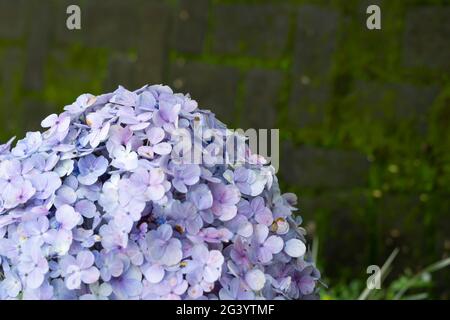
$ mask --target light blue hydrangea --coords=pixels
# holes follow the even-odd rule
[[[153,85],[132,92],[120,86],[115,92],[100,95],[82,94],[59,115],[53,114],[42,121],[43,132],[30,132],[14,146],[12,140],[0,146],[0,299],[283,299],[308,299],[315,296],[320,274],[308,256],[302,230],[292,215],[296,204],[296,195],[280,193],[276,177],[263,158],[252,153],[245,146],[245,161],[236,165],[223,163],[223,150],[219,142],[228,137],[205,135],[188,142],[182,139],[200,130],[213,129],[220,133],[226,132],[226,127],[216,119],[213,113],[199,109],[197,102],[186,95],[175,93],[167,86]],[[204,162],[183,162],[179,152],[183,148],[191,152],[200,149]]]

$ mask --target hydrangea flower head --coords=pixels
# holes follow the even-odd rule
[[[50,115],[42,121],[43,132],[30,132],[14,145],[14,139],[0,146],[0,299],[229,299],[309,299],[315,296],[320,275],[308,255],[303,232],[293,215],[297,200],[294,194],[281,194],[273,168],[260,156],[253,154],[246,144],[243,148],[243,161],[232,163],[225,161],[231,157],[223,145],[232,140],[244,141],[243,137],[232,133],[209,111],[199,109],[199,104],[188,95],[174,93],[168,86],[154,85],[130,91],[122,87],[113,92],[100,95],[84,94],[65,107],[63,113]],[[194,154],[199,150],[200,161],[186,161],[182,153]],[[210,132],[198,137],[198,132]]]

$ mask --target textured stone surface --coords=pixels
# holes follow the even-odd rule
[[[23,75],[24,69],[23,63],[24,59],[24,53],[19,48],[13,47],[4,51],[0,56],[0,62],[2,66],[0,73],[1,76],[0,81],[0,104],[3,106],[14,106],[14,97],[17,92],[17,88]],[[0,115],[2,130],[9,133],[14,132],[17,128],[24,129],[23,123],[20,123],[21,119],[15,116],[15,114],[19,108],[1,107],[0,110]]]
[[[29,34],[26,51],[27,51],[27,57],[24,81],[25,88],[31,90],[41,90],[44,86],[44,74],[45,64],[49,48],[49,43],[53,26],[52,13],[52,7],[49,2],[38,2],[34,1],[31,5],[33,9],[33,13],[31,21],[28,25],[28,34]]]
[[[369,163],[364,155],[354,151],[332,150],[307,146],[295,147],[289,143],[282,143],[283,155],[281,159],[281,175],[284,180],[295,185],[306,188],[341,188],[362,187],[366,186],[368,177]]]
[[[326,84],[320,85],[316,85],[309,83],[307,79],[302,78],[294,80],[291,91],[291,97],[289,103],[289,119],[291,124],[299,128],[303,127],[319,125],[325,121],[326,109],[331,97],[331,91],[330,86]]]
[[[173,47],[182,52],[193,53],[200,53],[203,49],[207,30],[208,18],[209,0],[198,0],[194,1],[188,0],[181,0],[179,8],[176,12],[174,27]]]
[[[273,58],[280,57],[287,44],[289,25],[289,20],[288,11],[286,7],[278,5],[239,5],[224,4],[214,7],[214,16],[215,20],[213,42],[213,51],[220,54],[241,54],[260,57]]]
[[[440,91],[438,87],[434,86],[421,86],[405,85],[401,85],[397,87],[398,96],[397,94],[396,109],[396,113],[399,118],[404,118],[417,116],[424,115],[428,114],[432,106],[434,101],[438,95]]]
[[[24,17],[27,13],[25,9],[25,0],[12,1],[8,0],[0,0],[0,38],[12,39],[18,38],[23,34],[25,25],[25,21]]]
[[[137,71],[136,60],[131,57],[124,55],[119,54],[111,57],[110,58],[108,66],[108,71],[104,86],[108,91],[112,91],[116,89],[120,84],[125,83],[130,86],[137,87],[139,86],[135,80],[135,76]]]
[[[356,84],[356,89],[354,93],[357,98],[356,104],[364,113],[372,116],[374,121],[382,121],[385,123],[398,123],[398,121],[407,121],[411,122],[411,129],[416,132],[423,134],[427,131],[429,116],[431,112],[432,106],[439,93],[439,87],[430,85],[416,86],[407,84],[391,83],[370,83],[362,82]]]
[[[18,123],[21,127],[28,128],[32,131],[37,131],[42,129],[40,125],[41,121],[47,116],[55,109],[55,105],[54,105],[33,97],[31,97],[24,100],[23,105],[25,112],[29,112],[27,116],[22,118]]]
[[[141,13],[143,21],[140,32],[142,39],[137,42],[137,57],[136,66],[135,83],[139,86],[149,83],[162,83],[167,70],[169,46],[169,34],[171,27],[172,17],[172,13],[169,7],[161,3],[155,4],[149,1],[145,5],[145,10]]]
[[[233,68],[190,62],[185,64],[180,63],[172,65],[170,76],[170,84],[178,90],[182,92],[190,93],[192,97],[198,101],[201,108],[213,110],[221,120],[222,118],[224,122],[232,123],[236,123],[235,103],[239,74],[237,70]]]
[[[325,76],[329,73],[332,63],[332,59],[336,46],[336,36],[338,24],[338,13],[330,9],[309,5],[300,7],[297,20],[297,25],[294,55],[295,55],[294,66],[297,75],[306,76],[312,79]]]
[[[246,90],[244,99],[243,114],[241,118],[241,124],[244,128],[267,129],[276,128],[277,113],[276,109],[283,79],[282,73],[275,71],[271,71],[256,69],[251,71],[246,75],[245,82],[245,86]]]
[[[83,28],[90,31],[81,33],[86,44],[93,47],[104,47],[125,50],[129,47],[136,45],[140,39],[139,34],[142,21],[140,15],[143,11],[136,11],[131,8],[144,2],[130,1],[125,1],[113,0],[114,3],[101,1],[88,2],[86,9],[83,9],[83,21],[84,25]],[[112,37],[110,35],[117,35]]]
[[[449,57],[450,51],[450,43],[448,40],[450,37],[450,25],[449,21],[450,11],[450,6],[440,7],[442,6],[432,6],[428,7],[423,7],[412,9],[408,12],[406,19],[404,55],[406,65],[412,67],[425,67],[439,69],[446,72],[450,71],[450,61]]]
[[[392,251],[396,248],[400,249],[399,255],[396,259],[397,264],[410,266],[417,271],[434,262],[423,258],[423,254],[427,249],[426,232],[427,232],[425,215],[423,214],[424,208],[417,195],[387,195],[376,203],[375,212],[379,227],[378,232],[376,235],[379,243],[378,250],[379,256],[387,258]]]
[[[318,196],[301,196],[299,200],[300,211],[304,218],[306,227],[311,232],[310,237],[318,237],[319,241],[319,255],[320,259],[330,259],[343,267],[337,270],[331,266],[325,268],[322,272],[330,277],[357,277],[365,273],[369,261],[371,256],[372,244],[370,237],[371,224],[367,212],[368,203],[366,198],[363,194],[356,192],[341,192],[325,193]],[[347,232],[344,230],[352,230],[352,232]],[[353,248],[349,251],[347,248]]]
[[[146,39],[146,31],[145,24],[152,23],[156,29],[160,28],[162,24],[160,19],[165,17],[157,14],[160,13],[161,2],[149,0],[130,0],[126,1],[116,0],[103,1],[99,0],[91,0],[85,2],[79,0],[77,4],[81,7],[81,30],[68,30],[66,26],[66,20],[68,16],[65,12],[68,5],[73,2],[67,1],[63,1],[58,6],[58,40],[64,43],[78,42],[90,47],[100,47],[109,48],[117,50],[125,50],[131,47],[135,47],[140,41],[152,41],[152,38]],[[156,49],[158,44],[154,43]]]

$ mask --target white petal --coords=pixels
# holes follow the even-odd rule
[[[245,275],[245,279],[247,283],[252,290],[257,291],[261,290],[264,286],[266,280],[265,277],[264,273],[260,270],[256,269],[252,270],[251,270]]]
[[[288,241],[287,241],[285,245],[284,251],[290,256],[296,258],[304,255],[306,251],[306,247],[305,245],[301,240],[297,239],[292,239]]]

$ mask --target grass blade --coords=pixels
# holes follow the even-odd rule
[[[386,277],[388,272],[390,271],[390,267],[392,263],[396,257],[399,252],[399,248],[396,248],[391,254],[385,262],[380,270],[380,275],[381,283],[383,282]],[[372,290],[367,287],[366,288],[361,294],[358,298],[358,300],[366,300],[369,296],[372,291]]]
[[[426,273],[432,273],[440,270],[449,266],[450,264],[450,258],[447,258],[432,264],[421,271],[411,278],[407,283],[402,289],[398,291],[394,298],[394,300],[398,300],[402,298],[402,297],[416,280]]]

